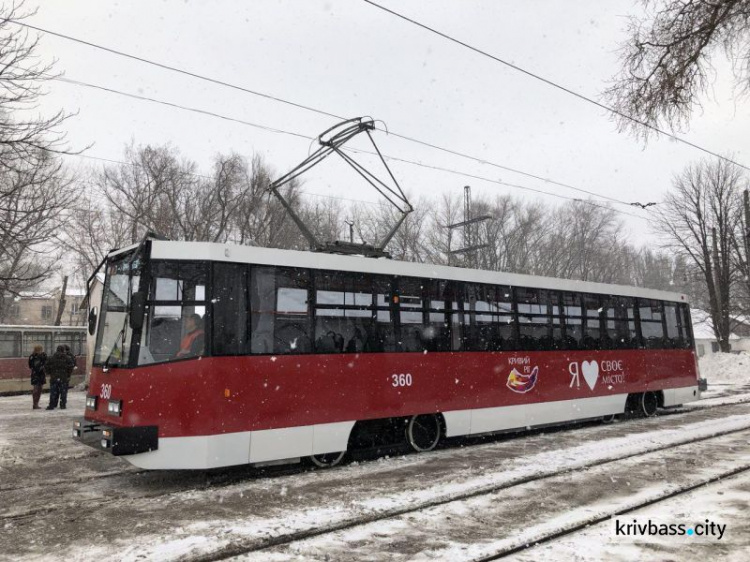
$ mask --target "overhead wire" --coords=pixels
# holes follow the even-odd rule
[[[183,105],[154,98],[126,92],[112,88],[95,85],[90,83],[66,78],[50,76],[50,78],[74,85],[93,88],[99,90],[139,100],[167,106],[173,108],[193,112],[274,133],[287,135],[302,139],[314,141],[317,137],[273,127],[263,125],[201,109]],[[383,154],[386,159],[424,168],[453,174],[472,179],[476,179],[487,182],[566,200],[580,202],[590,206],[605,209],[610,209],[618,213],[646,221],[646,217],[600,205],[588,200],[571,197],[556,193],[509,182],[485,177],[469,173],[394,156]],[[134,165],[136,164],[81,154],[81,157],[113,163],[127,165]],[[374,152],[344,146],[344,150],[377,156]],[[330,198],[373,204],[371,202],[335,197]],[[206,179],[213,179],[208,176],[186,172],[192,175]],[[591,192],[583,191],[592,196],[610,199]],[[306,192],[312,195],[322,197],[327,197],[320,194]]]
[[[318,108],[284,99],[276,96],[203,75],[177,67],[148,59],[58,32],[50,30],[21,21],[10,19],[6,21],[43,33],[74,42],[112,54],[153,66],[162,69],[171,71],[214,84],[230,88],[277,102],[325,116],[345,120],[342,116]],[[520,175],[611,201],[624,206],[630,206],[629,202],[580,188],[573,185],[511,167],[496,163],[489,160],[444,147],[385,129],[378,129],[403,140],[437,150]],[[90,87],[111,91],[107,88],[89,84],[84,84]],[[135,98],[144,98],[135,94],[123,94]],[[175,105],[168,102],[156,102],[166,105]],[[209,114],[203,110],[192,110]]]
[[[383,11],[459,45],[508,67],[523,74],[600,108],[632,122],[717,158],[749,171],[750,167],[744,165],[732,159],[717,153],[646,122],[633,117],[617,109],[595,100],[587,96],[542,76],[467,43],[379,4],[371,0],[362,0],[366,3]]]

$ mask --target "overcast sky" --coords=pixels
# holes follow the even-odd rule
[[[644,143],[619,132],[605,111],[449,42],[358,0],[155,1],[43,0],[32,24],[346,117],[369,115],[384,121],[390,130],[508,166],[627,201],[659,201],[670,185],[672,175],[703,156],[700,152],[665,138]],[[617,68],[617,48],[623,39],[627,18],[642,9],[640,1],[505,1],[400,2],[381,0],[384,5],[590,97],[598,98]],[[80,113],[65,124],[73,148],[94,144],[87,154],[110,159],[121,159],[124,144],[170,143],[208,172],[211,159],[218,152],[260,153],[281,173],[307,156],[310,141],[55,81],[42,105],[47,111],[60,107]],[[314,136],[335,123],[334,119],[132,61],[43,34],[40,55],[58,60],[56,69],[70,78],[197,108],[268,126]],[[735,101],[727,64],[719,52],[713,94],[682,137],[749,165],[750,100]],[[386,154],[575,197],[585,197],[566,189],[378,134],[379,146]],[[509,193],[531,199],[539,196],[513,188],[400,163],[391,164],[396,175],[414,199],[472,185],[475,194]],[[305,191],[373,201],[377,195],[333,163],[306,177]],[[652,242],[647,221],[623,217],[637,243]]]

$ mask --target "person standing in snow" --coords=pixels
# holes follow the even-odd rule
[[[60,409],[66,409],[68,386],[71,374],[75,366],[70,354],[66,353],[63,345],[59,345],[54,355],[46,362],[46,371],[49,375],[50,379],[50,401],[47,410],[52,410],[56,408],[59,399]]]
[[[46,353],[44,353],[42,345],[36,344],[33,349],[33,353],[29,356],[28,365],[31,371],[31,384],[33,388],[32,393],[33,409],[40,409],[39,402],[42,393],[43,385],[46,384],[45,367],[47,359]]]

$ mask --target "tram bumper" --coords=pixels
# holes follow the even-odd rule
[[[114,427],[81,418],[74,421],[72,432],[73,438],[84,444],[110,453],[115,456],[138,454],[158,450],[158,426]]]

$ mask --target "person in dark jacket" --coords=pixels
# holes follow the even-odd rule
[[[47,360],[46,367],[46,371],[50,378],[50,401],[47,410],[52,410],[56,408],[59,399],[60,409],[66,409],[68,385],[74,366],[74,362],[70,355],[65,352],[64,346],[60,345],[53,356]]]
[[[33,409],[40,409],[39,402],[42,392],[43,385],[46,384],[45,367],[47,356],[41,345],[38,344],[33,347],[33,353],[29,356],[28,365],[31,371],[31,384],[33,388],[32,393]]]

